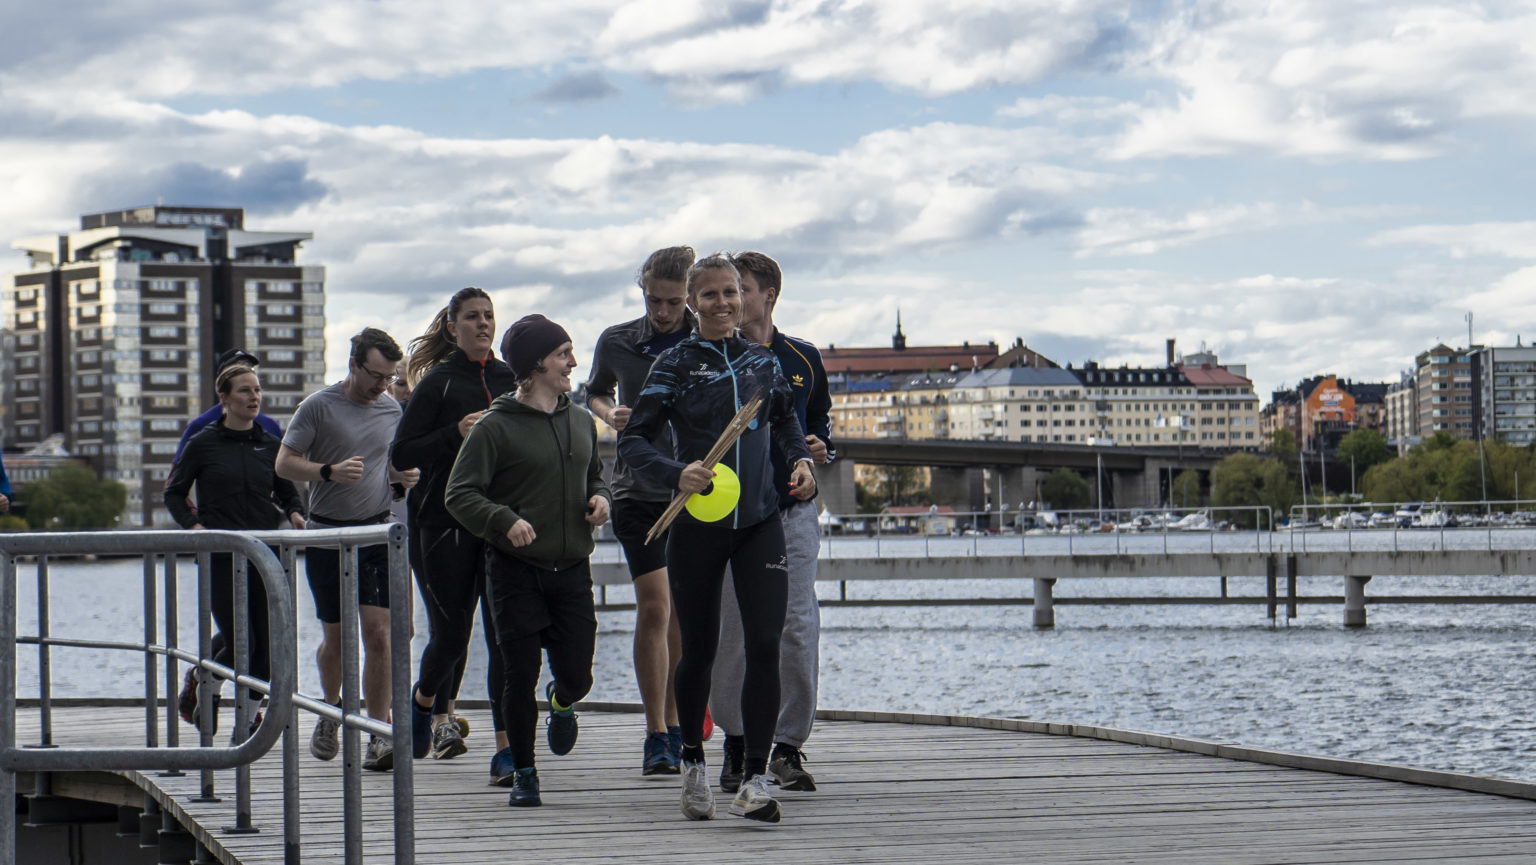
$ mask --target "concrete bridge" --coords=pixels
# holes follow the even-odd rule
[[[834,514],[854,513],[858,511],[854,483],[856,465],[928,466],[933,500],[962,510],[977,511],[1039,499],[1037,486],[1053,471],[1060,468],[1074,469],[1088,478],[1093,507],[1120,508],[1151,507],[1166,503],[1172,476],[1188,468],[1206,474],[1234,449],[1215,449],[1190,446],[1098,446],[1035,442],[849,439],[838,441],[839,459],[830,466],[818,467],[819,502]],[[600,442],[600,450],[610,466],[614,453],[613,441]],[[1097,473],[1102,472],[1103,502],[1098,501]]]

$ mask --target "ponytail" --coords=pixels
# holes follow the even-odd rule
[[[433,319],[424,333],[411,341],[408,346],[408,358],[406,368],[406,378],[413,390],[429,370],[448,356],[456,346],[449,336],[447,328],[448,316],[448,307],[444,307]]]

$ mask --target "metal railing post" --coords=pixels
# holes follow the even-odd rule
[[[342,695],[344,716],[356,715],[359,710],[358,630],[360,626],[358,603],[357,548],[356,544],[343,544],[339,553],[341,617],[340,624],[342,663]],[[359,757],[359,730],[351,724],[344,724],[342,729],[343,763],[343,798],[344,860],[347,865],[362,865],[361,768]]]
[[[166,741],[168,747],[179,747],[178,702],[178,685],[181,680],[180,670],[176,654],[179,644],[177,562],[175,552],[169,552],[163,558],[164,624],[167,652],[165,658],[166,686]],[[161,774],[165,776],[178,776],[185,774],[177,770],[167,770]]]
[[[294,706],[288,713],[282,740],[283,785],[284,865],[298,865],[301,861],[301,809],[299,775],[299,706]],[[280,558],[290,593],[296,598],[296,556],[293,546],[284,542],[280,549]],[[297,635],[295,630],[295,656],[297,657]]]
[[[243,697],[239,679],[250,674],[249,582],[246,557],[234,553],[231,557],[232,596],[233,616],[235,625],[233,639],[234,651],[233,668],[236,674],[233,682],[234,716],[234,728],[231,732],[231,744],[237,745],[247,741],[251,720],[249,701]],[[234,825],[223,827],[226,834],[250,834],[260,831],[253,825],[251,791],[251,769],[248,762],[236,767],[236,821]]]
[[[46,747],[52,745],[51,666],[50,634],[49,583],[48,559],[45,554],[37,557],[38,619],[38,645],[40,720],[40,745]]]
[[[142,556],[143,574],[144,640],[146,647],[158,644],[156,608],[157,604],[155,558],[153,554],[147,553]],[[159,742],[156,697],[158,689],[158,667],[154,653],[146,651],[144,656],[145,672],[144,708],[146,725],[145,738],[146,747],[158,747]]]
[[[393,785],[394,789],[394,844],[396,865],[411,865],[414,861],[414,775],[413,744],[410,723],[414,710],[411,683],[411,615],[414,605],[408,602],[413,590],[409,569],[405,526],[394,522],[389,529],[388,552],[391,643],[392,716],[395,752]]]
[[[15,746],[16,666],[15,651],[0,651],[0,752],[8,751]],[[16,645],[16,573],[14,559],[7,553],[0,550],[0,646],[10,647]],[[16,847],[17,811],[15,806],[16,788],[16,773],[9,769],[0,769],[0,812],[0,857],[13,858]]]
[[[200,659],[209,659],[212,654],[211,615],[211,553],[198,552],[195,557],[198,568],[198,634]],[[216,717],[216,706],[214,702],[215,689],[211,671],[198,664],[197,707],[195,714],[200,746],[212,747],[212,732]],[[213,769],[205,768],[200,773],[201,795],[192,801],[207,802],[221,801],[216,795]]]

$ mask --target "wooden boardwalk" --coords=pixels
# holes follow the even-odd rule
[[[1037,732],[1047,724],[912,717],[826,712],[806,750],[821,789],[813,793],[782,793],[785,821],[772,827],[728,816],[723,795],[714,822],[692,823],[679,815],[677,777],[643,779],[638,772],[642,723],[636,713],[587,709],[581,715],[581,740],[572,755],[554,758],[539,743],[543,808],[509,809],[506,790],[488,786],[489,713],[471,710],[471,752],[457,760],[416,762],[417,862],[480,863],[537,859],[563,863],[722,863],[753,861],[824,863],[1203,863],[1534,862],[1536,845],[1536,785],[1275,754],[1140,734],[1078,729],[1098,738]],[[220,830],[233,822],[234,771],[216,772],[220,804],[196,804],[198,778],[129,774],[130,781],[147,789],[227,863],[282,863],[280,756],[276,749],[254,767],[254,818],[260,834],[234,836]],[[341,763],[318,763],[306,751],[310,719],[302,721],[303,862],[341,863]],[[55,710],[55,740],[62,745],[142,742],[142,709],[62,708]],[[367,862],[392,862],[391,777],[364,772]],[[1344,768],[1423,781],[1445,780],[1473,790],[1323,772],[1306,766]],[[18,743],[36,741],[37,710],[19,709]],[[1296,765],[1253,762],[1193,751],[1230,753]],[[718,764],[719,740],[706,745],[712,762]]]

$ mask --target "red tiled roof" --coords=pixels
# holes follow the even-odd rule
[[[1234,374],[1226,369],[1205,364],[1198,367],[1192,366],[1179,366],[1180,370],[1191,383],[1197,386],[1204,385],[1252,385],[1252,381],[1244,377]]]

